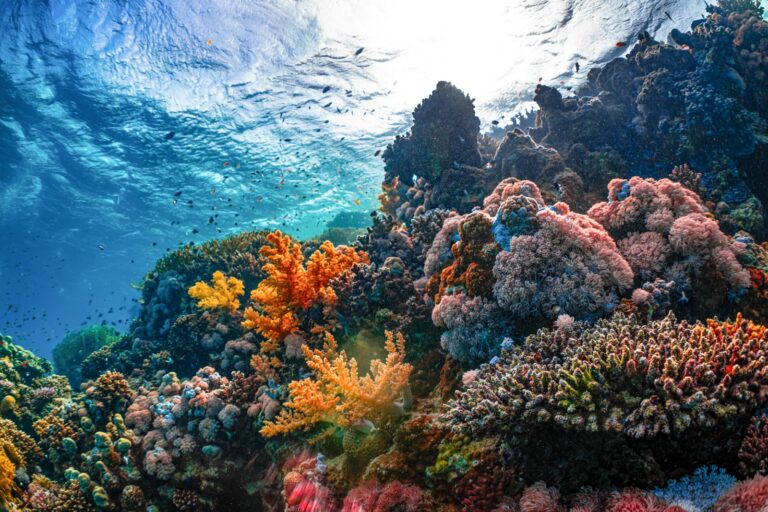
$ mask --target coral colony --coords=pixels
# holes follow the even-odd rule
[[[540,84],[534,97],[540,108],[532,130],[510,130],[501,142],[482,135],[471,98],[444,81],[414,110],[412,128],[383,151],[385,170],[380,209],[366,233],[350,246],[296,240],[280,232],[251,232],[170,253],[144,278],[141,310],[125,335],[99,325],[69,335],[54,350],[55,368],[4,336],[0,340],[0,504],[5,511],[90,511],[487,512],[755,512],[768,510],[768,249],[763,205],[768,199],[768,26],[758,5],[747,0],[727,0],[714,7],[686,33],[672,32],[670,45],[642,36],[625,56],[589,72],[587,83],[573,96]]]

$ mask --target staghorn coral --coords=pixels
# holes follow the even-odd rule
[[[641,325],[637,320],[618,315],[593,327],[576,326],[555,331],[543,330],[527,338],[523,345],[503,352],[498,363],[484,366],[477,377],[452,401],[442,419],[456,432],[493,435],[500,433],[515,440],[525,461],[531,455],[527,450],[539,450],[539,436],[549,437],[546,456],[539,452],[536,463],[526,465],[527,478],[538,478],[537,465],[545,472],[547,457],[565,457],[564,469],[582,457],[597,464],[593,469],[581,462],[582,476],[572,474],[559,482],[564,491],[587,481],[593,485],[600,481],[626,484],[658,478],[665,472],[665,459],[675,456],[693,465],[713,460],[713,451],[734,454],[733,443],[717,444],[717,439],[725,439],[737,433],[743,421],[765,402],[764,390],[768,379],[764,361],[768,344],[764,328],[738,318],[734,323],[711,321],[707,324],[679,322],[671,315],[662,320]],[[626,454],[615,460],[588,451],[590,443],[614,444],[613,450]],[[638,456],[644,463],[617,472],[624,462]],[[581,444],[583,448],[567,456],[559,451]],[[704,452],[691,448],[689,439],[697,439]],[[563,439],[565,445],[559,448],[553,439]]]
[[[233,277],[226,277],[220,270],[213,273],[212,280],[213,286],[201,281],[189,288],[188,293],[191,297],[198,300],[197,306],[202,309],[224,309],[232,313],[239,309],[240,305],[239,297],[244,294],[244,286],[242,281]]]
[[[745,436],[741,443],[738,454],[739,461],[739,469],[741,473],[746,476],[753,476],[757,474],[765,475],[768,471],[768,427],[766,424],[768,421],[768,417],[762,415],[754,418],[748,428]]]
[[[323,350],[301,346],[308,365],[316,377],[294,381],[289,384],[290,398],[274,422],[266,422],[260,433],[267,437],[288,433],[295,430],[307,430],[319,423],[329,423],[347,427],[366,420],[379,420],[397,409],[395,401],[402,395],[413,366],[405,362],[405,340],[401,334],[395,335],[387,331],[386,351],[387,355],[386,361],[372,360],[369,374],[359,377],[357,361],[353,358],[348,358],[345,351],[337,352],[336,340],[327,332]]]
[[[300,322],[295,313],[320,303],[326,308],[330,307],[336,302],[336,296],[329,284],[331,280],[341,275],[358,263],[368,263],[368,258],[366,254],[345,246],[335,247],[329,242],[325,242],[311,255],[305,267],[301,247],[288,236],[276,231],[266,236],[268,244],[259,251],[269,262],[263,268],[268,277],[262,281],[250,294],[251,300],[258,305],[261,313],[250,307],[245,310],[243,325],[246,329],[254,329],[266,338],[261,347],[264,352],[274,352],[286,336],[298,330]]]
[[[737,482],[735,478],[727,473],[722,468],[702,466],[691,475],[682,477],[678,480],[668,482],[664,488],[657,488],[652,491],[657,497],[673,505],[677,505],[688,511],[694,512],[710,510],[716,500]]]

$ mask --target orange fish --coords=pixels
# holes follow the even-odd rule
[[[213,42],[212,39],[208,39],[207,42],[208,45],[212,45]]]
[[[626,43],[621,41],[618,41],[615,46],[618,48],[622,48],[626,46]]]
[[[354,199],[354,203],[355,205],[359,205],[361,204],[361,200],[360,199],[356,199],[355,201]]]
[[[222,165],[225,167],[227,167],[231,164],[227,161],[226,161],[222,163],[224,164]]]

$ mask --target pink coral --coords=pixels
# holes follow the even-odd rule
[[[162,448],[157,447],[146,454],[144,462],[144,467],[148,474],[156,477],[161,480],[168,480],[173,476],[175,469],[171,455]]]
[[[538,482],[533,485],[526,488],[523,492],[518,505],[521,512],[564,512],[565,508],[560,503],[560,496],[557,490],[553,488],[548,488],[544,482]]]
[[[609,185],[609,201],[594,205],[587,214],[603,225],[616,240],[620,251],[635,272],[638,286],[658,278],[675,283],[681,304],[687,304],[692,297],[709,311],[714,310],[727,294],[733,299],[750,286],[750,275],[736,259],[743,250],[743,244],[733,241],[722,232],[717,222],[707,216],[705,207],[698,195],[679,184],[666,179],[658,180],[634,177],[629,180],[614,179]]]
[[[749,480],[742,482],[736,484],[716,501],[710,512],[762,512],[768,504],[768,477],[764,476],[757,476]]]
[[[674,512],[663,501],[657,498],[651,493],[641,491],[627,490],[616,494],[609,499],[607,505],[606,512]]]
[[[392,481],[382,485],[376,482],[368,482],[350,491],[343,503],[341,512],[417,512],[429,510],[427,502],[421,489],[413,485],[406,485],[398,481]]]

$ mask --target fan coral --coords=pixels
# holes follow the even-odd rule
[[[571,436],[569,446],[577,446],[582,438],[585,451],[589,439],[617,442],[639,453],[645,460],[661,466],[651,471],[664,471],[663,461],[673,453],[694,465],[712,459],[712,448],[728,449],[712,440],[711,445],[695,436],[728,436],[738,430],[740,423],[764,402],[768,375],[765,360],[768,343],[764,328],[738,318],[734,323],[709,321],[707,325],[679,322],[672,316],[643,325],[635,319],[617,315],[592,327],[581,326],[557,331],[542,330],[526,339],[524,345],[503,351],[498,364],[482,367],[480,373],[450,405],[444,419],[457,432],[497,434],[503,433],[517,440],[524,452],[527,443],[540,447],[533,439],[545,431],[554,439]],[[601,458],[599,453],[587,454],[575,449],[572,460]],[[690,448],[687,435],[696,437],[705,454]],[[608,466],[600,469],[600,478],[613,478]],[[552,456],[560,456],[550,440]],[[589,473],[583,463],[579,461],[580,472]],[[631,471],[642,472],[640,465]],[[527,471],[536,473],[531,464]],[[656,460],[654,453],[664,454]]]
[[[321,422],[334,424],[344,427],[366,420],[375,420],[397,411],[398,407],[395,402],[405,390],[413,366],[404,362],[405,356],[404,338],[400,333],[395,337],[391,332],[387,332],[386,350],[388,354],[385,361],[372,360],[369,374],[361,378],[358,374],[357,360],[348,358],[345,351],[337,352],[336,340],[327,332],[323,349],[310,349],[307,345],[302,346],[308,367],[315,373],[315,379],[304,379],[289,383],[290,399],[274,422],[267,422],[260,432],[265,436],[270,437],[300,429],[307,430]]]
[[[19,458],[12,445],[8,444],[4,444],[0,449],[0,508],[13,510],[19,490],[15,480],[15,476],[16,464],[12,461]]]
[[[240,302],[238,298],[244,294],[244,285],[242,281],[233,277],[227,277],[220,271],[215,271],[212,277],[213,286],[201,281],[189,288],[188,292],[191,297],[198,300],[197,306],[202,309],[217,309],[215,308],[227,309],[232,314],[240,308]]]
[[[259,283],[258,287],[251,292],[250,299],[260,307],[261,313],[249,307],[244,312],[243,326],[248,329],[254,329],[266,338],[261,349],[266,352],[275,351],[284,337],[298,330],[300,322],[296,314],[299,310],[305,310],[318,303],[326,307],[332,306],[336,300],[336,295],[329,285],[330,281],[352,268],[357,263],[369,263],[367,254],[345,246],[335,247],[329,242],[325,242],[310,257],[305,267],[300,244],[296,243],[288,236],[276,231],[266,236],[268,244],[260,249],[260,253],[269,261],[263,268],[268,277]]]

